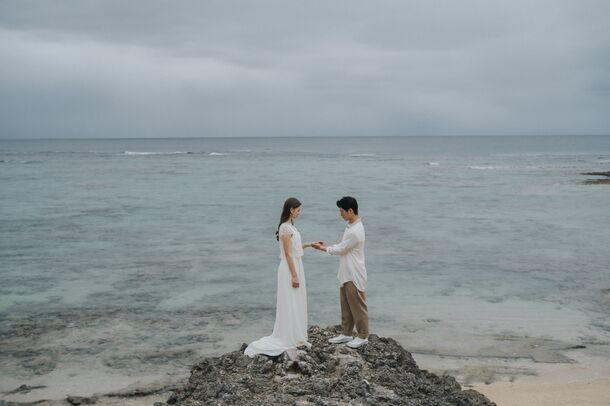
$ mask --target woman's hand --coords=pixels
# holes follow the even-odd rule
[[[293,275],[291,278],[292,287],[295,288],[299,288],[300,284],[299,283],[299,279],[297,275]]]

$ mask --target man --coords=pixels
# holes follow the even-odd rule
[[[339,336],[329,339],[330,343],[336,344],[345,343],[352,348],[357,348],[368,343],[368,311],[365,292],[367,281],[367,275],[365,265],[364,250],[365,232],[361,219],[358,214],[358,204],[355,198],[346,196],[336,202],[341,216],[348,223],[341,242],[335,245],[327,246],[323,240],[312,244],[314,248],[324,251],[331,255],[340,255],[340,263],[338,275],[340,286],[341,320],[342,332]],[[354,325],[357,331],[357,337],[352,337]]]

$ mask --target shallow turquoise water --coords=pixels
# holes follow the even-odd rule
[[[344,227],[334,203],[344,194],[358,197],[367,234],[366,247],[372,331],[383,333],[465,334],[469,337],[501,335],[547,337],[569,343],[609,342],[610,186],[582,184],[582,172],[610,170],[610,137],[573,137],[467,137],[87,140],[0,141],[0,368],[4,377],[40,377],[71,364],[110,370],[118,374],[147,373],[151,367],[173,373],[182,370],[200,354],[217,353],[268,333],[273,325],[278,248],[274,236],[283,199],[292,195],[303,201],[303,213],[297,224],[304,240],[324,239],[332,243],[340,239]],[[337,260],[309,250],[304,258],[311,324],[338,323]]]

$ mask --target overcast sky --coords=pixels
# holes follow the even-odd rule
[[[569,0],[393,1],[288,1],[182,1],[0,0],[0,138],[162,137],[261,136],[571,134],[610,134],[610,1]]]

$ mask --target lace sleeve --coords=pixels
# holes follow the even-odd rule
[[[279,229],[279,235],[280,237],[284,235],[292,235],[293,233],[290,226],[289,225],[284,223],[284,224],[281,225]]]

